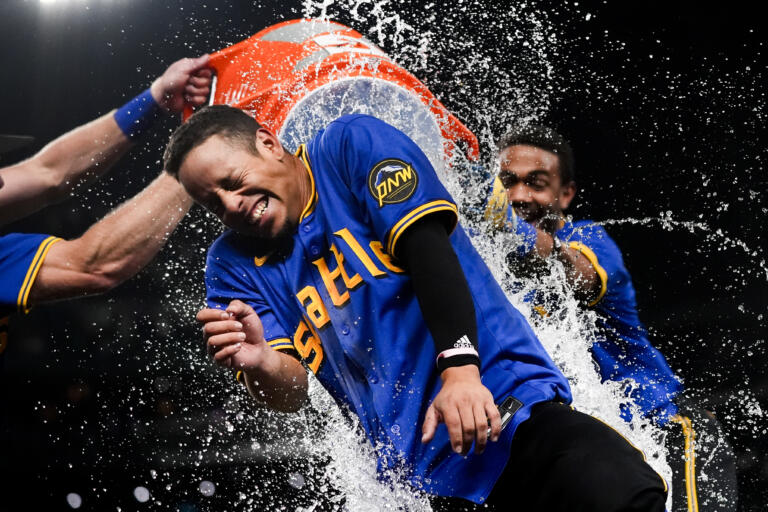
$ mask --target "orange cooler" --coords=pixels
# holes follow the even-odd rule
[[[217,72],[211,95],[211,104],[227,104],[238,107],[250,113],[263,125],[278,135],[288,149],[294,150],[301,143],[310,139],[329,122],[345,114],[360,113],[373,115],[399,128],[418,144],[438,170],[443,170],[446,161],[461,147],[471,160],[477,160],[479,153],[478,139],[434,97],[424,84],[392,60],[382,51],[356,31],[333,21],[303,19],[283,22],[267,28],[245,40],[211,55],[211,65]]]

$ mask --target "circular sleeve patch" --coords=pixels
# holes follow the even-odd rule
[[[368,189],[373,198],[376,199],[380,208],[387,204],[394,204],[403,202],[412,196],[418,184],[418,175],[412,165],[398,159],[386,159],[377,163],[370,171],[368,177]]]

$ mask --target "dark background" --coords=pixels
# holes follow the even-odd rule
[[[768,293],[766,262],[765,90],[764,31],[755,12],[737,2],[706,8],[696,2],[591,3],[536,2],[504,7],[476,0],[456,7],[395,1],[378,17],[367,3],[351,14],[342,2],[327,13],[363,33],[411,70],[482,139],[485,161],[492,159],[491,142],[517,120],[532,119],[556,126],[575,146],[580,193],[571,212],[578,218],[626,220],[607,227],[622,249],[636,285],[640,312],[659,347],[695,397],[719,415],[738,453],[741,510],[763,510],[768,498],[767,423],[760,411],[768,407],[766,328]],[[295,434],[276,429],[266,414],[251,414],[230,377],[207,362],[193,317],[203,300],[203,253],[220,228],[196,208],[175,233],[166,250],[142,274],[105,296],[37,307],[30,315],[13,317],[0,393],[0,510],[34,509],[67,510],[66,495],[75,491],[84,499],[82,509],[163,510],[273,509],[287,500],[289,511],[312,503],[322,495],[322,478],[306,468],[323,460],[296,461],[294,456],[264,456],[250,442],[281,446]],[[2,166],[29,156],[53,138],[117,106],[142,90],[174,60],[226,47],[277,21],[300,17],[302,3],[120,0],[60,0],[56,2],[5,0],[0,4],[1,106],[0,133],[34,135],[35,145],[3,157]],[[121,201],[135,194],[156,175],[163,146],[176,121],[168,118],[100,183],[3,231],[43,232],[74,238]],[[153,500],[140,504],[131,494],[138,485],[149,488]],[[216,494],[205,498],[197,488],[202,479],[216,483]],[[306,475],[305,487],[287,484],[291,472]],[[415,34],[432,34],[426,48]],[[287,422],[290,431],[312,428]],[[392,15],[408,23],[406,29],[391,20]]]

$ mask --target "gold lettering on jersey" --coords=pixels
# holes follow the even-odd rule
[[[336,260],[337,265],[334,271],[329,270],[328,265],[323,256],[312,262],[318,269],[324,284],[333,303],[337,307],[342,305],[349,301],[349,290],[356,288],[363,281],[359,274],[356,274],[350,278],[347,273],[344,267],[344,258],[343,254],[339,252],[333,243],[330,248]],[[344,292],[340,294],[336,285],[335,281],[340,275],[346,288]]]
[[[387,273],[378,268],[360,244],[354,237],[347,227],[335,232],[334,234],[344,240],[368,271],[373,277],[381,277],[386,276]]]
[[[296,295],[300,302],[305,308],[307,315],[318,330],[319,329],[326,325],[331,320],[325,307],[317,290],[314,286],[308,285],[299,292]]]
[[[305,362],[310,370],[316,374],[324,357],[322,345],[319,337],[312,327],[302,320],[299,324],[293,338],[294,347],[300,356]]]
[[[396,273],[405,273],[404,269],[401,268],[394,264],[393,259],[388,253],[384,251],[382,243],[378,241],[371,241],[369,245],[371,249],[384,266],[388,269]]]

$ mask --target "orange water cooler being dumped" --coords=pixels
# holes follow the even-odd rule
[[[261,124],[277,134],[287,148],[293,150],[310,139],[327,124],[342,115],[353,113],[370,114],[396,126],[416,142],[430,159],[436,169],[444,169],[444,162],[461,148],[471,160],[476,160],[479,154],[478,139],[434,97],[427,87],[359,33],[337,22],[307,19],[286,21],[267,28],[245,40],[211,55],[211,65],[217,72],[210,98],[210,104],[226,104],[241,108],[255,117]]]

